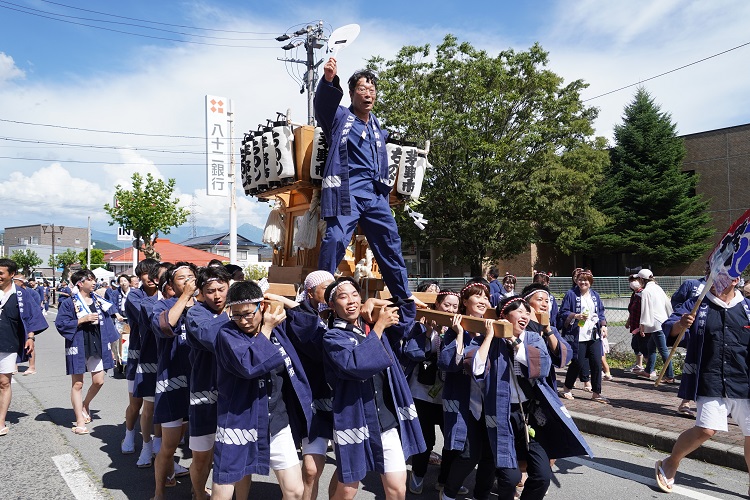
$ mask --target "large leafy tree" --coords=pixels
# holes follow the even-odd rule
[[[596,201],[602,212],[608,216],[609,222],[585,241],[592,251],[633,254],[641,258],[645,264],[663,267],[692,262],[708,250],[710,244],[707,240],[714,233],[708,226],[710,219],[707,209],[708,203],[695,193],[697,178],[682,171],[681,167],[685,154],[684,140],[676,135],[676,126],[669,113],[663,112],[644,88],[638,88],[632,102],[625,107],[622,123],[614,128],[615,144],[611,151],[611,163],[607,170],[603,187],[598,193]]]
[[[448,34],[433,55],[429,46],[404,46],[392,61],[373,57],[369,65],[380,72],[377,112],[390,130],[420,144],[431,140],[429,159],[434,168],[428,170],[423,187],[423,201],[418,208],[429,222],[422,239],[439,245],[458,262],[469,265],[473,274],[478,274],[487,259],[509,258],[527,249],[530,242],[546,241],[566,252],[572,251],[584,227],[599,227],[605,219],[589,203],[608,160],[604,139],[592,137],[597,109],[582,104],[579,92],[587,86],[579,80],[565,84],[560,76],[547,69],[548,55],[538,44],[523,52],[508,50],[492,56]]]
[[[16,262],[19,269],[23,272],[26,277],[29,277],[36,267],[44,261],[41,259],[36,252],[27,248],[23,250],[16,250],[10,255],[10,259]]]
[[[159,259],[159,255],[153,246],[159,233],[170,234],[171,228],[181,225],[186,221],[189,214],[189,210],[178,206],[178,198],[172,198],[175,186],[175,179],[171,178],[166,182],[160,179],[155,179],[149,172],[144,179],[139,173],[134,173],[132,177],[132,190],[127,190],[118,184],[116,188],[115,197],[118,202],[115,207],[105,203],[104,209],[111,218],[110,225],[118,224],[124,228],[134,231],[136,239],[135,243],[144,253],[147,258]]]
[[[70,272],[70,268],[72,265],[80,262],[79,256],[73,248],[67,248],[64,252],[60,253],[55,256],[50,256],[47,264],[55,269],[61,267],[63,268],[61,275],[63,279],[68,279]]]

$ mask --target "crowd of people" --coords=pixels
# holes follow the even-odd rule
[[[330,445],[334,450],[336,471],[327,487],[329,499],[352,499],[368,471],[380,474],[386,499],[404,499],[407,491],[422,494],[428,463],[440,461],[438,487],[441,500],[451,500],[470,491],[475,499],[486,500],[494,489],[500,499],[541,500],[552,480],[552,464],[559,458],[592,454],[560,398],[570,399],[577,379],[589,385],[593,401],[607,405],[600,382],[610,376],[606,363],[607,325],[604,305],[592,286],[595,278],[588,269],[575,269],[572,285],[559,304],[549,289],[549,275],[539,271],[519,294],[516,277],[491,270],[488,280],[477,276],[459,290],[443,290],[435,282],[422,285],[437,295],[431,308],[452,314],[450,328],[426,320],[416,321],[417,308],[429,307],[409,290],[399,234],[387,200],[392,185],[385,145],[387,134],[371,111],[377,96],[377,76],[367,70],[357,72],[347,81],[351,107],[338,105],[344,94],[332,57],[316,90],[315,113],[330,146],[321,192],[321,215],[326,223],[317,270],[306,276],[295,300],[270,293],[257,282],[244,280],[241,269],[212,262],[202,269],[189,262],[140,261],[131,276],[119,275],[116,287],[100,287],[90,270],[76,271],[60,290],[55,327],[65,339],[66,372],[70,376],[75,435],[88,435],[92,404],[104,381],[104,370],[123,368],[128,390],[121,453],[138,455],[133,465],[154,470],[154,499],[162,499],[179,476],[190,476],[194,498],[247,499],[253,474],[268,475],[273,469],[284,499],[316,498]],[[712,296],[694,323],[688,298],[671,316],[651,277],[642,271],[638,277],[638,318],[634,306],[628,323],[650,376],[671,324],[690,329],[687,352],[693,375],[680,389],[680,397],[696,401],[699,426],[681,436],[669,458],[655,464],[658,486],[669,492],[680,460],[725,425],[728,412],[740,419],[747,416],[748,365],[720,346],[723,322],[732,320],[731,341],[748,353],[748,341],[740,335],[750,324],[750,307],[729,294]],[[0,437],[9,433],[5,420],[11,397],[11,378],[17,364],[34,354],[34,336],[47,328],[42,295],[15,283],[18,270],[14,261],[0,258]],[[393,299],[366,298],[353,277],[333,277],[357,224],[363,230]],[[184,440],[193,454],[189,469],[174,461],[175,450]],[[507,324],[509,336],[496,336],[490,310]],[[433,458],[437,426],[444,434],[442,454]],[[568,369],[559,395],[554,368]],[[720,381],[722,361],[731,367],[731,377]],[[91,373],[91,382],[84,396],[84,374]],[[121,349],[123,335],[128,335],[127,353]],[[476,469],[473,485],[467,478]]]

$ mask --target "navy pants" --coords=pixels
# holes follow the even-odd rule
[[[401,247],[401,241],[395,220],[391,212],[387,197],[370,193],[370,198],[363,198],[352,195],[351,214],[325,218],[327,229],[321,244],[318,264],[318,268],[334,274],[344,255],[353,233],[358,224],[362,228],[382,274],[385,283],[393,296],[406,299],[412,295],[408,288],[407,274]]]

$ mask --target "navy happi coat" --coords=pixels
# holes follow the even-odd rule
[[[384,460],[380,426],[373,387],[371,380],[374,375],[385,370],[394,400],[395,414],[398,420],[400,438],[405,458],[423,452],[426,447],[409,387],[392,344],[400,344],[406,325],[400,324],[387,329],[380,339],[374,332],[365,336],[363,330],[347,328],[340,319],[324,334],[323,345],[326,355],[326,376],[333,389],[334,438],[339,480],[345,483],[357,482],[363,479],[369,470],[384,474]]]
[[[347,145],[348,134],[355,117],[350,108],[338,105],[345,94],[336,75],[331,83],[322,78],[317,86],[314,100],[315,114],[329,145],[329,151],[324,169],[321,196],[321,218],[351,214],[351,200],[349,186],[349,171]],[[389,180],[387,151],[385,147],[379,147],[377,162],[379,169],[374,186],[376,193],[386,196],[390,193],[392,185]],[[374,114],[370,113],[375,133],[380,135],[381,144],[385,144],[388,134],[381,126]]]
[[[138,320],[140,312],[140,305],[143,299],[148,295],[140,288],[130,289],[127,300],[125,303],[125,317],[127,317],[130,330],[128,348],[128,356],[125,374],[127,380],[134,381],[140,356],[140,334],[141,326]]]
[[[157,291],[157,294],[150,296],[146,296],[141,300],[138,317],[138,321],[140,325],[140,354],[134,380],[134,385],[133,396],[138,398],[149,397],[155,397],[157,364],[158,358],[156,339],[151,326],[151,316],[156,302],[162,298],[161,293]]]
[[[36,334],[40,333],[48,328],[48,324],[42,313],[40,308],[34,307],[35,301],[31,294],[35,292],[13,285],[15,291],[21,320],[23,327],[23,332],[19,332],[19,350],[17,353],[17,363],[28,361],[28,356],[24,347],[30,332]]]
[[[185,317],[186,309],[180,317],[175,326],[170,325],[168,318],[169,310],[177,303],[178,297],[160,300],[155,304],[151,318],[151,328],[156,337],[158,357],[157,366],[157,376],[155,394],[154,423],[158,424],[179,419],[187,420],[189,403],[189,377],[191,369],[189,358],[190,349],[186,340]]]
[[[216,379],[216,339],[220,328],[230,321],[228,315],[224,312],[217,314],[204,304],[200,302],[188,310],[186,317],[187,342],[190,347],[190,360],[191,368],[189,384],[190,388],[189,405],[189,428],[191,436],[202,436],[216,433],[218,391]]]
[[[551,460],[572,456],[585,455],[594,456],[575,425],[569,413],[560,400],[556,392],[547,384],[546,379],[552,364],[545,341],[538,333],[526,330],[524,344],[527,356],[528,366],[520,365],[523,375],[533,385],[533,398],[536,402],[537,410],[543,412],[544,418],[537,420],[535,440],[544,448]],[[494,338],[490,347],[485,373],[475,379],[482,382],[484,401],[485,422],[497,468],[517,468],[514,433],[510,422],[511,404],[511,374],[513,367],[510,357],[511,347],[502,339]],[[469,357],[478,349],[483,338],[479,336],[474,339],[466,351]],[[546,420],[544,427],[539,424],[540,420]]]
[[[65,339],[66,374],[84,374],[87,370],[84,338],[85,332],[78,326],[78,318],[83,315],[88,314],[81,305],[78,294],[60,304],[55,324],[58,331]],[[103,369],[107,370],[114,367],[114,361],[108,344],[119,340],[120,336],[115,327],[112,319],[117,309],[112,304],[106,312],[101,304],[107,301],[92,293],[92,298],[97,302],[96,309],[99,316],[99,326],[101,338]]]
[[[560,305],[557,318],[557,328],[562,332],[564,337],[569,344],[573,351],[573,357],[577,356],[578,350],[578,345],[579,327],[574,315],[581,313],[581,293],[579,287],[575,286],[567,291]],[[590,292],[594,306],[594,313],[598,315],[599,321],[592,333],[591,341],[601,340],[601,326],[607,326],[604,308],[603,304],[598,293],[590,288]]]
[[[468,434],[467,420],[474,419],[470,411],[470,396],[471,386],[473,382],[471,374],[465,371],[464,367],[466,356],[466,350],[472,341],[472,335],[464,330],[461,339],[464,345],[464,354],[458,357],[456,343],[458,338],[454,329],[450,328],[445,331],[443,347],[438,356],[438,368],[445,372],[445,381],[443,389],[443,408],[445,448],[453,450],[464,451]]]
[[[277,326],[273,332],[280,345],[275,344],[261,333],[251,336],[244,333],[232,322],[226,323],[218,332],[216,343],[217,379],[219,393],[218,402],[218,413],[214,457],[213,480],[220,485],[233,483],[250,474],[268,475],[270,466],[269,408],[268,403],[270,392],[264,378],[270,371],[284,365],[292,387],[285,381],[283,388],[284,397],[292,433],[297,444],[306,436],[312,413],[311,409],[312,399],[307,379],[299,359],[288,337],[287,330],[291,318],[288,314],[287,321]]]
[[[308,438],[310,443],[319,437],[329,440],[333,438],[333,415],[332,390],[330,385],[326,381],[324,365],[325,354],[323,350],[323,337],[328,328],[326,324],[319,316],[317,311],[313,309],[309,301],[305,301],[297,307],[286,312],[293,315],[289,338],[293,344],[302,364],[309,383],[312,395],[312,418]]]

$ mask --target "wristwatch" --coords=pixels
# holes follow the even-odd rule
[[[515,346],[522,344],[524,342],[519,338],[517,338],[511,342]]]
[[[551,330],[548,332],[544,332],[544,330],[541,334],[544,339],[547,339],[553,335],[553,333]]]

